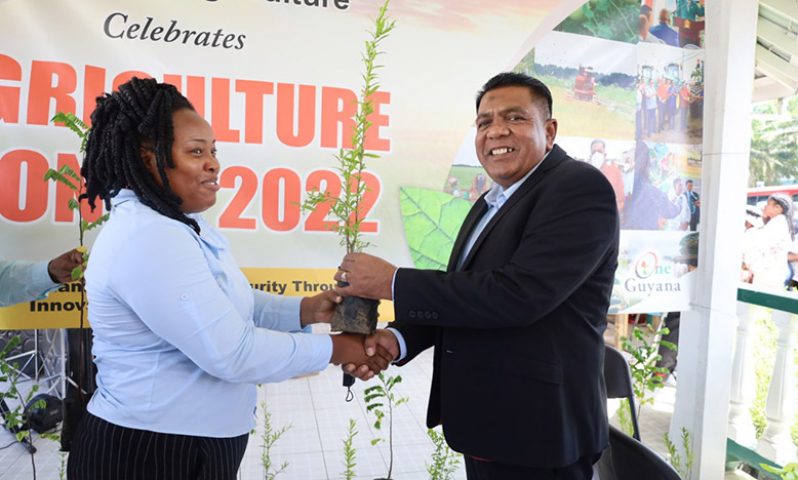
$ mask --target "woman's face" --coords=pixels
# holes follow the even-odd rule
[[[193,110],[183,108],[173,113],[173,125],[174,139],[172,150],[173,168],[166,167],[166,174],[172,191],[182,199],[181,211],[185,213],[198,213],[206,210],[215,204],[217,191],[219,190],[218,177],[220,165],[217,159],[214,134],[209,124]],[[158,184],[162,185],[152,153],[145,153],[145,162]]]
[[[783,213],[783,210],[780,204],[774,200],[770,199],[767,203],[763,209],[763,217],[770,219],[775,217]]]

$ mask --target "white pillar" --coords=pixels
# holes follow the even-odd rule
[[[752,357],[752,349],[749,348],[751,327],[755,319],[758,308],[750,304],[738,302],[738,321],[732,370],[728,435],[738,443],[749,448],[754,449],[756,445],[756,431],[750,414],[750,410],[756,389],[756,382]]]
[[[768,425],[758,443],[757,452],[779,464],[783,465],[796,460],[796,447],[793,443],[791,435],[791,427],[795,418],[796,408],[796,391],[795,366],[792,354],[795,344],[795,333],[798,322],[798,316],[780,311],[772,310],[772,318],[778,329],[777,352],[767,398],[766,409]]]
[[[691,478],[705,480],[723,480],[725,459],[734,331],[736,323],[736,293],[741,257],[740,234],[743,227],[744,212],[743,207],[748,171],[751,122],[750,117],[758,0],[713,1],[706,1],[705,91],[702,190],[702,212],[697,276],[692,299],[692,310],[683,313],[680,329],[679,370],[675,409],[671,427],[671,438],[678,438],[682,427],[689,431],[692,439],[695,461]]]

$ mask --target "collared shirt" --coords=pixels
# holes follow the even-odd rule
[[[485,195],[484,200],[488,205],[488,209],[483,215],[470,234],[458,260],[457,265],[457,269],[459,270],[482,232],[490,221],[507,201],[540,166],[549,154],[548,151],[541,160],[520,180],[505,189],[502,186],[495,182],[488,193]],[[389,327],[396,337],[400,348],[400,354],[396,361],[401,361],[406,355],[407,350],[406,345],[406,341],[398,330]],[[392,282],[392,298],[394,289],[393,288],[395,281],[397,269]]]
[[[53,282],[48,272],[48,261],[37,262],[0,260],[0,307],[28,301],[42,299],[50,292],[58,288],[61,284]]]
[[[201,227],[199,236],[187,225],[159,214],[140,202],[133,191],[123,189],[113,200],[111,216],[95,242],[86,273],[89,317],[94,333],[93,353],[98,370],[96,391],[87,409],[95,415],[119,426],[165,433],[213,437],[234,437],[250,431],[255,426],[256,384],[283,380],[299,374],[323,370],[331,359],[332,343],[329,336],[293,332],[300,330],[299,309],[301,298],[281,297],[253,290],[235,262],[226,239],[198,215],[191,215]]]

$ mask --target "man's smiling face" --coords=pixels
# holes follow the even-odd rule
[[[557,121],[549,118],[545,100],[533,96],[531,90],[524,86],[506,86],[487,91],[481,100],[476,120],[477,132],[475,144],[478,158],[490,177],[502,187],[507,188],[521,179],[540,162],[546,153],[552,148],[557,129]]]

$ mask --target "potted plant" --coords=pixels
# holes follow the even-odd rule
[[[366,133],[371,125],[367,117],[375,111],[370,97],[379,89],[377,70],[382,67],[376,63],[377,57],[383,53],[379,49],[380,43],[389,35],[396,23],[387,17],[388,0],[386,0],[374,22],[374,30],[370,33],[371,37],[366,41],[362,58],[364,69],[362,76],[364,82],[359,94],[352,136],[352,147],[348,149],[341,148],[335,157],[338,162],[338,170],[342,178],[344,187],[340,194],[336,196],[327,191],[311,191],[301,206],[304,211],[312,211],[322,204],[329,205],[331,214],[336,219],[337,223],[334,229],[341,238],[341,244],[345,246],[347,254],[362,251],[369,244],[362,239],[360,227],[363,220],[361,208],[362,199],[367,187],[362,175],[366,167],[366,159],[379,158],[376,154],[367,152],[364,145]],[[354,297],[346,297],[337,307],[331,323],[331,330],[364,334],[372,334],[376,328],[379,301]]]

